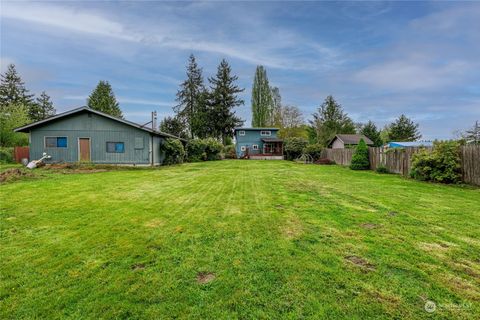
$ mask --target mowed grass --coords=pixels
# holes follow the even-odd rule
[[[190,164],[157,169],[102,172],[87,174],[52,174],[40,179],[14,182],[1,186],[0,318],[145,319],[187,318],[232,319],[331,318],[360,319],[371,318],[440,319],[445,318],[478,319],[480,310],[480,189],[423,183],[391,175],[352,171],[338,166],[303,165],[284,161],[249,161],[233,160]],[[428,314],[423,307],[428,300],[434,301],[438,309]]]

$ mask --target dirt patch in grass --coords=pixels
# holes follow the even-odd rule
[[[153,219],[144,224],[146,227],[155,228],[159,227],[164,225],[164,222],[162,220],[158,219]]]
[[[290,240],[298,238],[303,232],[303,226],[301,220],[294,216],[289,218],[283,226],[282,225],[281,231],[285,238],[289,239]]]
[[[364,270],[369,271],[375,271],[375,265],[374,265],[370,263],[365,259],[361,257],[352,255],[353,256],[346,256],[345,259],[349,262],[356,266],[360,267]]]
[[[21,168],[11,168],[13,169],[8,169],[0,173],[0,183],[12,182],[13,181],[20,180],[24,178],[32,177],[36,176],[31,172],[27,171],[27,169]]]
[[[197,283],[201,284],[205,284],[210,282],[214,280],[216,277],[214,273],[208,272],[199,272],[197,275]]]
[[[132,270],[135,271],[141,270],[145,269],[146,265],[143,263],[136,263],[137,264],[133,264],[131,267]]]
[[[378,225],[373,223],[364,223],[360,225],[363,228],[369,230],[374,229],[378,227]]]

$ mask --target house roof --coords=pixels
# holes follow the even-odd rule
[[[111,119],[142,130],[146,131],[155,135],[174,138],[186,141],[185,140],[170,134],[155,130],[127,120],[115,117],[111,115],[84,106],[82,107],[76,108],[56,115],[46,119],[42,120],[14,129],[15,132],[27,132],[31,129],[56,120],[75,114],[82,112],[89,112]]]
[[[367,145],[372,145],[374,144],[369,138],[364,135],[360,134],[338,134],[330,141],[329,145],[331,145],[335,139],[339,139],[340,140],[345,144],[349,144],[354,145],[359,143],[362,138]]]
[[[246,128],[238,127],[233,129],[236,131],[242,130],[247,131],[260,131],[264,130],[277,131],[280,129],[278,128],[271,128],[267,127],[257,128]]]
[[[283,142],[283,140],[279,138],[262,138],[261,140],[264,142]]]

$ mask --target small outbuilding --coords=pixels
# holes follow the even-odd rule
[[[351,148],[356,147],[359,143],[362,138],[368,146],[373,146],[374,144],[369,138],[364,135],[360,134],[337,134],[330,142],[328,145],[328,148],[336,149]]]
[[[165,157],[160,147],[166,138],[179,138],[172,135],[155,130],[124,119],[115,117],[87,107],[80,107],[28,125],[15,129],[16,132],[29,133],[29,154],[30,160],[39,159],[44,152],[52,157],[47,162],[55,163],[62,162],[88,162],[104,164],[143,165],[161,165]]]

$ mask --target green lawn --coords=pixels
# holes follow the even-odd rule
[[[166,318],[253,319],[342,318],[351,319],[384,318],[436,319],[447,318],[478,319],[480,308],[480,189],[422,183],[392,175],[381,175],[370,171],[358,172],[337,166],[304,165],[283,161],[249,161],[234,160],[191,164],[148,170],[133,170],[77,174],[47,174],[42,178],[7,183],[1,186],[0,239],[0,318],[93,318],[140,318],[157,319]],[[429,314],[423,309],[427,300],[435,301],[437,310]]]

